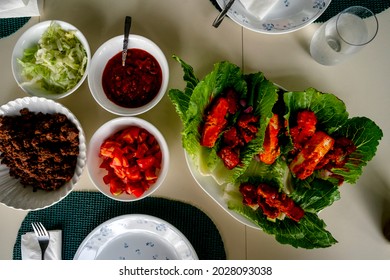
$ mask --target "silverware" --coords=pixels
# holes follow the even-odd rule
[[[212,25],[216,28],[218,27],[223,20],[228,11],[231,7],[235,1],[236,0],[230,0],[214,21]]]
[[[122,54],[122,66],[125,66],[126,56],[127,58],[128,43],[128,39],[130,31],[132,18],[130,16],[126,16],[125,20],[124,31],[123,49]]]
[[[47,248],[49,244],[50,237],[49,234],[43,225],[39,222],[34,222],[33,224],[32,222],[32,227],[38,240],[39,245],[41,249],[41,260],[44,260],[44,255]]]

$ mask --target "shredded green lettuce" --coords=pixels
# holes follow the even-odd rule
[[[88,60],[86,50],[80,41],[76,36],[76,30],[64,30],[57,22],[53,21],[42,35],[37,45],[25,50],[22,58],[18,59],[18,61],[22,67],[22,74],[27,81],[23,84],[42,88],[49,92],[58,94],[66,92],[74,87],[81,79],[85,73]]]

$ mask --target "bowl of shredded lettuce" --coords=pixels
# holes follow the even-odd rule
[[[18,40],[14,48],[12,55],[12,69],[14,77],[16,81],[23,91],[30,95],[54,99],[59,99],[68,96],[79,88],[86,78],[88,71],[91,56],[90,49],[87,39],[77,28],[70,24],[62,21],[54,20],[49,20],[37,24],[29,28]]]

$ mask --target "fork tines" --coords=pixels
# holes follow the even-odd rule
[[[41,222],[33,222],[32,225],[32,227],[34,231],[37,236],[47,236],[48,234],[47,230],[45,228],[42,224]]]

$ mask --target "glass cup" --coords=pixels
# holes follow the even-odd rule
[[[378,31],[378,21],[374,13],[370,10],[361,6],[353,6],[344,10],[323,24],[321,26],[315,33],[310,44],[310,55],[319,63],[325,65],[335,65],[345,60],[346,58],[359,51],[366,45],[374,39]]]

